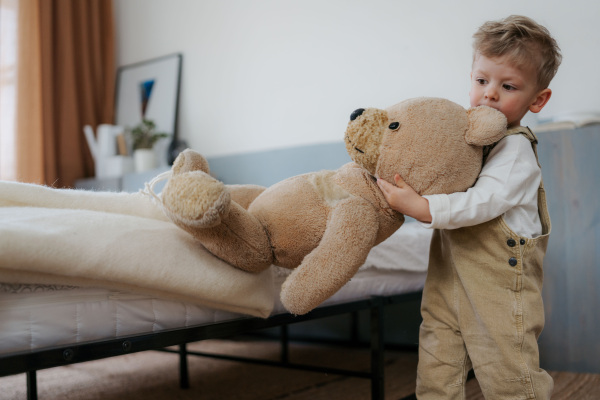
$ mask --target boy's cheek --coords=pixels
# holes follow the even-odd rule
[[[471,87],[470,91],[469,92],[470,105],[471,107],[475,107],[478,106],[478,102],[479,98],[480,97],[476,88]]]

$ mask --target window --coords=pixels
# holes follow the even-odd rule
[[[17,42],[18,0],[0,0],[0,179],[7,180],[15,180],[14,150],[15,124],[16,85],[17,61]]]

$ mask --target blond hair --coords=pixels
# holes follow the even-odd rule
[[[506,56],[520,68],[524,68],[532,66],[536,68],[537,76],[537,84],[540,90],[547,88],[554,77],[562,60],[562,56],[557,43],[546,28],[527,17],[512,15],[502,20],[485,22],[473,36],[474,59],[480,54],[489,58]]]

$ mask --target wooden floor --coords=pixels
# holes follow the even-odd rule
[[[38,372],[38,387],[39,399],[115,400],[119,399],[142,400],[190,400],[194,399],[207,400],[362,400],[370,398],[370,382],[365,379],[279,368],[206,358],[190,357],[189,362],[191,387],[185,390],[179,389],[178,360],[176,355],[159,352],[144,352],[113,358],[45,370]],[[292,344],[290,350],[290,361],[297,363],[309,363],[339,368],[368,370],[370,354],[367,349],[350,349],[309,344]],[[386,399],[408,399],[414,392],[417,358],[416,353],[387,350],[385,366],[385,381]],[[190,350],[224,353],[242,356],[268,358],[276,361],[279,356],[279,343],[268,341],[253,341],[245,340],[210,340],[189,345]],[[556,384],[553,400],[600,400],[600,375],[551,372]],[[26,398],[24,374],[0,378],[0,399],[17,400]],[[468,400],[484,399],[475,379],[468,382]]]

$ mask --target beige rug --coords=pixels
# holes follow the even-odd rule
[[[362,400],[370,398],[370,380],[256,365],[199,357],[189,357],[190,389],[179,389],[178,355],[159,352],[144,352],[113,358],[38,371],[38,389],[39,399],[108,400],[189,400],[236,400]],[[369,349],[351,349],[294,343],[290,348],[290,361],[296,363],[308,363],[339,368],[368,370],[370,354]],[[417,357],[415,352],[388,351],[386,357],[385,381],[386,399],[398,400],[414,392]],[[189,350],[213,352],[277,360],[279,356],[278,342],[239,340],[208,340],[189,345]],[[597,400],[600,396],[600,375],[564,373],[553,373],[556,389],[552,400]],[[0,399],[15,400],[26,399],[26,377],[22,374],[0,378]],[[468,383],[468,400],[484,400],[477,383],[474,379]]]

